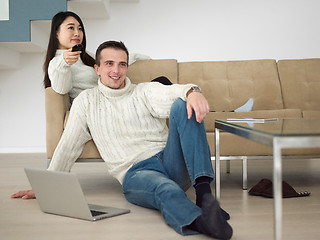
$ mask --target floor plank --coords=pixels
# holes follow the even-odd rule
[[[210,239],[202,235],[183,237],[178,234],[171,228],[165,224],[159,212],[139,207],[128,203],[122,193],[120,184],[108,174],[104,163],[77,163],[72,170],[78,177],[88,202],[95,204],[108,205],[130,209],[132,213],[116,217],[102,220],[94,223],[86,221],[42,213],[36,200],[30,200],[10,199],[10,195],[19,190],[31,188],[23,171],[23,167],[40,168],[46,168],[45,154],[0,154],[0,238],[8,240],[21,238],[25,240],[32,239],[78,239],[131,239],[169,239]],[[285,159],[283,163],[283,178],[298,191],[311,191],[310,197],[283,199],[283,238],[292,240],[299,239],[319,239],[320,231],[320,159]],[[273,199],[251,196],[241,189],[241,161],[231,161],[231,174],[225,174],[225,163],[222,161],[221,192],[221,206],[230,213],[231,217],[230,223],[234,231],[233,239],[240,240],[260,239],[258,240],[273,239]],[[248,160],[248,185],[249,189],[261,179],[266,178],[272,179],[272,160]],[[189,189],[187,194],[191,200],[195,201],[194,189]]]

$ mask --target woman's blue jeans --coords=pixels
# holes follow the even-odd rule
[[[195,121],[194,111],[191,119],[187,119],[186,103],[179,98],[172,104],[169,120],[169,131],[168,140],[165,149],[152,157],[136,164],[126,174],[123,184],[123,192],[127,200],[134,204],[145,207],[160,210],[166,222],[182,235],[195,234],[195,232],[184,228],[193,222],[197,217],[201,215],[201,209],[188,198],[184,191],[190,187],[190,184],[194,185],[197,178],[203,176],[207,176],[213,179],[213,171],[210,150],[207,142],[206,133],[203,122],[201,124]]]

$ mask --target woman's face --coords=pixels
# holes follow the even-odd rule
[[[83,32],[82,27],[78,21],[73,17],[69,15],[63,22],[60,26],[57,32],[58,46],[59,49],[68,49],[77,44],[78,44],[82,43],[83,39]]]

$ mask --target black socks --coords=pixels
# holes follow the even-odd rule
[[[206,194],[212,194],[211,188],[210,185],[211,178],[206,176],[203,176],[196,179],[196,182],[194,186],[196,193],[196,205],[202,208],[203,196]],[[221,208],[220,208],[222,216],[226,219],[224,220],[228,220],[230,219],[230,215],[224,210]]]
[[[221,211],[219,204],[211,194],[204,194],[202,197],[203,201],[202,202],[202,214],[191,224],[187,227],[190,229],[209,236],[220,239],[231,239],[233,232],[232,228],[227,222]]]
[[[204,176],[203,176],[196,179],[196,182],[194,186],[196,193],[196,205],[200,207],[201,209],[202,205],[203,195],[209,193],[209,194],[213,193],[211,191],[210,182],[211,178]]]
[[[202,214],[191,223],[187,228],[212,237],[220,239],[231,239],[233,232],[232,227],[226,221],[230,219],[230,215],[221,208],[217,200],[213,196],[211,190],[210,184],[211,178],[209,177],[203,176],[196,179],[196,182],[194,186],[196,193],[196,205],[202,209]]]

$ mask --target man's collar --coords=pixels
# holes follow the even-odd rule
[[[129,78],[127,76],[125,79],[125,87],[120,89],[113,89],[106,86],[101,83],[101,79],[99,77],[98,85],[98,89],[102,92],[105,97],[111,98],[115,98],[123,96],[129,90],[131,86],[131,82]]]

